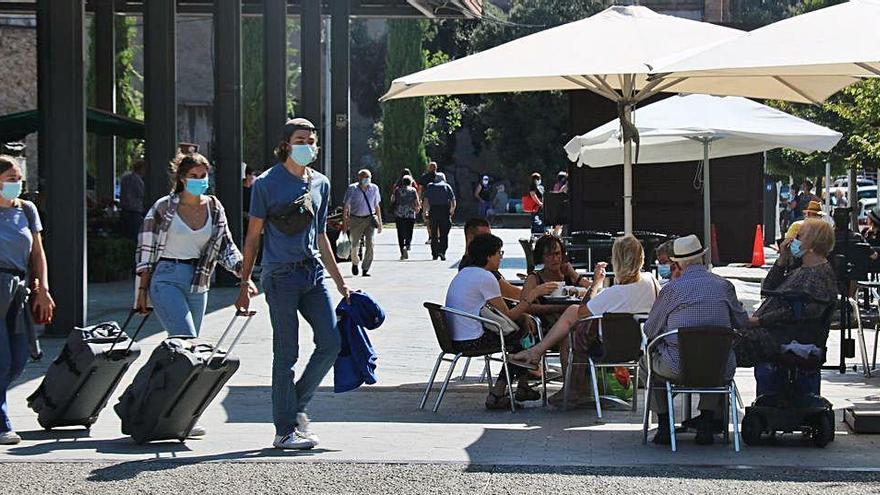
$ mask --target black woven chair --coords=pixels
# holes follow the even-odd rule
[[[673,402],[673,394],[724,394],[726,404],[730,411],[730,419],[733,426],[735,451],[740,452],[740,442],[738,413],[736,405],[736,386],[734,381],[725,379],[725,373],[734,337],[733,329],[722,327],[702,326],[704,327],[684,327],[659,335],[648,344],[647,353],[648,374],[645,393],[646,404],[643,420],[643,443],[647,443],[647,435],[650,417],[650,396],[652,392],[666,394],[667,399],[672,451],[676,451],[675,420]],[[677,335],[682,376],[678,383],[665,382],[665,387],[655,387],[652,380],[651,352],[658,342],[673,335]],[[725,440],[728,434],[725,428]]]
[[[515,400],[507,360],[508,350],[500,326],[494,321],[451,308],[445,307],[435,303],[425,302],[424,307],[428,310],[438,343],[441,349],[427,384],[418,409],[423,409],[432,388],[441,363],[446,362],[450,363],[445,379],[442,385],[436,402],[432,410],[436,413],[440,405],[456,366],[460,358],[484,357],[485,361],[485,371],[489,377],[488,382],[491,391],[493,385],[491,377],[490,361],[501,362],[507,379],[511,410],[515,413]],[[453,315],[478,321],[485,327],[494,327],[498,330],[499,338],[499,344],[497,348],[481,352],[459,352],[453,346],[447,315]],[[501,354],[500,358],[493,358],[493,354]]]

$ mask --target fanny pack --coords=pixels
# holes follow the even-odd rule
[[[278,230],[287,235],[295,235],[301,233],[311,225],[314,218],[314,208],[310,192],[311,176],[311,169],[307,169],[306,176],[306,192],[291,202],[274,212],[269,214],[268,219],[271,224],[275,226]]]

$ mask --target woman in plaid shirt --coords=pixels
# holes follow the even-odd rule
[[[215,196],[207,195],[209,164],[205,157],[195,152],[178,154],[171,166],[174,179],[172,193],[156,201],[145,217],[139,237],[136,258],[139,281],[136,308],[145,313],[151,303],[165,330],[171,335],[198,336],[206,305],[211,276],[218,263],[231,272],[240,277],[242,257],[231,236],[222,204]],[[255,285],[250,281],[247,286],[256,294]]]

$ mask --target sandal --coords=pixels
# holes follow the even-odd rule
[[[514,365],[530,370],[535,370],[539,368],[538,363],[529,361],[522,359],[516,358],[511,354],[507,354],[507,363]]]
[[[485,406],[487,410],[510,410],[510,399],[507,394],[501,395],[497,395],[493,392],[490,392],[486,399]],[[521,404],[514,402],[514,407],[517,409],[523,408]]]
[[[540,400],[542,396],[540,392],[526,386],[518,386],[515,395],[515,400],[522,402]]]

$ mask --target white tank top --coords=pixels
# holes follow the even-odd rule
[[[174,259],[195,259],[200,257],[203,250],[211,236],[213,226],[210,208],[208,208],[207,218],[204,226],[197,230],[191,229],[180,217],[177,213],[174,216],[168,231],[166,245],[162,257]]]

